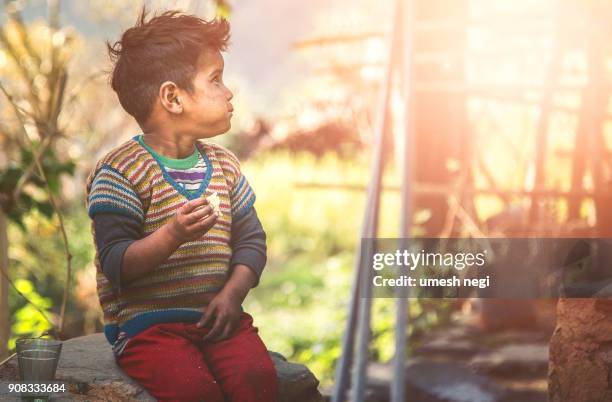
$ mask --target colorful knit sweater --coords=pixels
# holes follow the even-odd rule
[[[217,192],[220,199],[221,215],[214,226],[199,239],[182,244],[166,261],[147,276],[133,281],[127,286],[120,288],[113,286],[102,272],[97,249],[96,258],[98,295],[104,315],[106,337],[112,345],[121,331],[133,336],[149,326],[163,322],[195,321],[201,317],[202,310],[221,289],[227,280],[232,252],[230,245],[232,221],[248,211],[255,201],[255,195],[245,176],[241,172],[239,161],[231,151],[214,143],[198,141],[196,145],[206,163],[205,176],[197,191],[189,191],[174,181],[159,160],[141,144],[136,136],[111,151],[101,158],[87,180],[87,205],[89,214],[92,218],[98,213],[110,213],[126,215],[141,221],[143,236],[147,236],[167,223],[174,215],[177,209],[189,200]]]

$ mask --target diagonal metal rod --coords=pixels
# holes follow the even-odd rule
[[[398,13],[401,44],[400,80],[402,87],[404,132],[399,133],[403,136],[401,155],[402,159],[400,227],[400,240],[399,249],[406,249],[411,227],[413,209],[411,187],[413,180],[413,154],[415,119],[414,121],[413,74],[412,66],[413,46],[413,0],[398,1]],[[396,319],[395,342],[395,354],[393,362],[393,375],[390,392],[392,402],[406,402],[405,387],[405,367],[406,343],[409,313],[409,307],[408,303],[409,291],[407,287],[400,286],[396,288]]]
[[[385,137],[390,133],[392,126],[392,121],[390,117],[390,103],[394,66],[397,61],[399,36],[399,19],[397,14],[394,23],[389,51],[388,61],[384,84],[382,88],[376,127],[377,134],[373,158],[373,167],[369,191],[370,201],[367,207],[371,210],[370,221],[366,223],[365,239],[375,239],[378,231],[378,220],[382,179],[385,163],[383,154],[384,150]],[[364,242],[365,249],[361,256],[363,264],[358,268],[362,270],[360,287],[359,314],[357,326],[357,345],[355,362],[351,386],[351,401],[356,402],[363,402],[365,395],[365,388],[367,375],[368,353],[368,348],[370,341],[370,331],[372,294],[372,271],[369,266],[374,251],[375,243],[371,240]],[[398,0],[396,4],[396,11],[398,6],[402,0]]]
[[[355,337],[355,329],[357,318],[359,295],[359,284],[361,280],[361,271],[359,268],[361,262],[358,257],[355,265],[353,281],[351,293],[351,299],[349,305],[349,312],[345,330],[342,341],[342,351],[336,369],[336,380],[331,402],[345,402],[346,392],[349,386],[349,372],[352,361]],[[366,207],[364,222],[369,221],[369,209]],[[358,242],[357,256],[361,255],[361,241]]]
[[[349,379],[350,370],[353,360],[356,334],[359,334],[359,343],[357,351],[356,365],[352,381],[352,401],[358,402],[363,400],[365,373],[367,358],[367,348],[369,341],[369,329],[371,300],[364,292],[372,291],[366,278],[372,271],[363,269],[365,265],[364,257],[372,252],[371,248],[372,242],[361,240],[375,237],[377,232],[379,207],[382,176],[384,165],[383,154],[385,133],[388,129],[389,122],[388,115],[393,58],[397,34],[396,29],[395,25],[389,51],[388,66],[380,97],[380,102],[377,117],[375,144],[372,163],[370,182],[368,188],[366,204],[361,234],[358,244],[349,312],[342,344],[342,352],[336,370],[336,382],[331,402],[344,402],[346,398],[346,392],[350,386]],[[367,249],[363,249],[364,244],[369,245]],[[359,326],[357,329],[357,319],[359,319]]]

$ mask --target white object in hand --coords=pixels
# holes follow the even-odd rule
[[[208,200],[213,209],[213,212],[216,212],[220,217],[222,214],[220,210],[220,200],[218,196],[217,192],[213,192],[208,198]]]

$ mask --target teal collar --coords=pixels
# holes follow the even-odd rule
[[[194,152],[189,156],[185,158],[171,158],[160,154],[151,148],[144,140],[143,135],[138,135],[137,137],[140,144],[145,148],[163,164],[163,165],[172,169],[188,169],[193,167],[197,164],[199,155],[198,149],[194,145]]]
[[[133,137],[133,139],[145,149],[154,158],[163,174],[164,179],[178,192],[184,196],[189,200],[195,199],[201,196],[207,188],[212,176],[212,165],[206,153],[199,142],[195,142],[195,148],[194,153],[186,158],[180,159],[176,159],[168,158],[156,152],[145,143],[142,139],[142,134]],[[184,169],[195,166],[199,158],[199,155],[202,155],[206,168],[205,176],[197,191],[192,192],[188,191],[177,183],[169,174],[166,170],[164,166],[174,169]],[[192,159],[196,162],[187,167],[175,167],[178,165],[184,166],[192,163]],[[172,164],[166,164],[168,160]]]

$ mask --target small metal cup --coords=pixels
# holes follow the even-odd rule
[[[21,381],[34,382],[47,382],[54,381],[57,367],[61,351],[62,343],[61,341],[40,338],[23,338],[17,340],[16,347],[20,377]],[[39,398],[44,399],[49,395],[37,395]],[[35,395],[27,395],[22,393],[22,397],[31,397]]]

